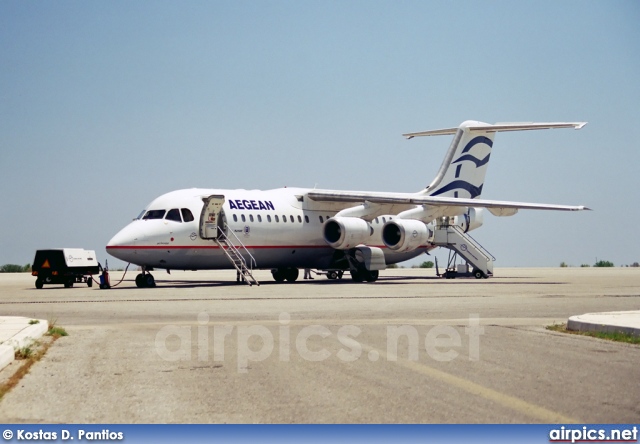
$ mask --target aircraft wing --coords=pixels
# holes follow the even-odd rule
[[[410,193],[395,193],[325,190],[312,190],[307,193],[308,198],[315,201],[324,202],[361,203],[366,202],[383,205],[417,205],[459,207],[474,207],[487,208],[493,215],[507,215],[510,210],[528,209],[537,210],[572,211],[591,210],[584,206],[576,206],[518,202],[477,199],[453,198],[448,197],[428,196]]]

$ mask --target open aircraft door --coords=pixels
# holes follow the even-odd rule
[[[203,239],[217,239],[220,233],[225,231],[224,220],[224,213],[222,208],[226,198],[222,195],[212,195],[203,199],[204,205],[200,217],[200,237]]]

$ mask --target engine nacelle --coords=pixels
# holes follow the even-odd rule
[[[326,221],[323,228],[323,236],[325,241],[333,248],[342,250],[351,248],[363,243],[372,235],[373,231],[372,227],[365,220],[355,217],[333,217]]]
[[[463,230],[465,232],[476,229],[483,225],[483,208],[472,208],[474,207],[468,209],[468,210],[465,214],[455,217],[453,224],[460,226]]]
[[[399,252],[408,252],[414,250],[420,246],[426,244],[432,238],[433,233],[426,224],[418,220],[410,219],[393,219],[384,225],[382,231],[382,239],[385,245],[390,249]]]

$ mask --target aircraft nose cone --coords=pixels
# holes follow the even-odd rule
[[[130,261],[130,257],[134,252],[136,246],[144,237],[133,223],[132,223],[121,230],[111,238],[106,247],[107,252],[111,255],[119,259],[126,261]]]
[[[110,240],[107,245],[108,248],[122,247],[127,246],[134,246],[138,240],[132,231],[129,226],[127,226],[121,230],[115,235]]]

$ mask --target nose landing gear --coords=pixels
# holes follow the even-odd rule
[[[144,270],[136,276],[135,283],[138,288],[152,288],[156,287],[155,278],[149,273]]]

